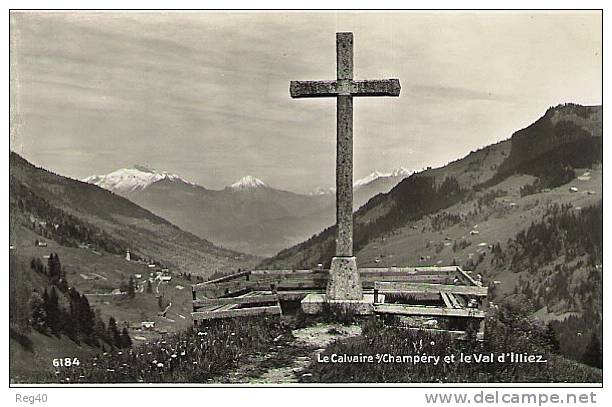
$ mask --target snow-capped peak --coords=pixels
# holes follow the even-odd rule
[[[355,189],[359,188],[368,184],[378,179],[383,178],[400,178],[402,179],[412,174],[412,172],[406,168],[400,167],[389,173],[384,173],[377,171],[375,171],[363,178],[356,180],[353,185]]]
[[[386,178],[391,176],[393,174],[389,173],[384,173],[377,171],[375,171],[364,177],[355,181],[354,182],[353,186],[354,188],[358,188],[370,183],[380,178]]]
[[[312,196],[328,195],[335,194],[335,188],[333,187],[326,188],[320,187],[318,187],[313,191],[308,194]]]
[[[230,188],[234,190],[245,190],[254,189],[262,187],[268,187],[265,183],[259,179],[250,175],[247,175],[231,185]]]
[[[194,184],[177,175],[162,171],[154,170],[141,165],[134,165],[133,167],[120,169],[105,175],[91,175],[81,181],[94,184],[108,190],[119,193],[126,193],[144,189],[154,183],[165,179],[173,181],[178,181],[193,185]]]
[[[401,167],[396,169],[392,172],[391,176],[396,177],[405,177],[409,176],[414,172],[407,169],[403,167]]]
[[[384,173],[376,170],[364,177],[354,181],[353,186],[354,189],[358,189],[375,181],[382,178],[398,178],[402,179],[407,177],[411,175],[412,171],[402,167],[400,167],[389,173]],[[318,187],[309,195],[320,195],[335,194],[335,187],[326,188]]]

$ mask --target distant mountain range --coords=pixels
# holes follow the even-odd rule
[[[335,222],[335,193],[333,188],[306,195],[275,189],[256,177],[248,175],[222,190],[208,189],[186,180],[180,176],[136,165],[130,168],[120,169],[105,175],[93,175],[82,180],[109,190],[128,199],[166,219],[184,229],[224,247],[241,252],[265,256],[270,256],[305,239]],[[375,195],[387,191],[411,173],[405,169],[400,169],[390,173],[374,172],[366,177],[355,181],[355,209]]]

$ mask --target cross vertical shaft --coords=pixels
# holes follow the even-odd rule
[[[336,257],[349,257],[353,256],[353,157],[353,99],[350,93],[350,88],[353,77],[353,33],[338,33],[336,40],[337,64],[337,77],[339,94],[337,98],[337,141],[336,164],[336,221],[337,227],[336,250]]]

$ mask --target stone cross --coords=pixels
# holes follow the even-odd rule
[[[292,98],[337,97],[337,142],[336,165],[336,224],[337,228],[336,247],[336,256],[332,261],[330,272],[330,283],[326,294],[332,299],[362,299],[362,292],[355,260],[353,254],[353,97],[370,96],[400,96],[400,84],[398,79],[368,80],[353,80],[353,34],[349,32],[336,33],[337,80],[325,81],[290,81],[290,93]],[[343,281],[343,283],[334,283],[334,280]]]

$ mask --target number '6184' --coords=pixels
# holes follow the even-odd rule
[[[75,357],[76,358],[65,357],[67,358],[54,358],[52,362],[54,367],[65,367],[78,366],[81,364],[80,363],[79,359]]]

